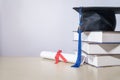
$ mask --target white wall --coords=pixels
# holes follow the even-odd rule
[[[72,8],[75,6],[83,5],[84,6],[105,6],[103,5],[110,6],[119,6],[120,2],[119,0],[109,1],[111,0],[0,0],[1,2],[0,15],[1,19],[0,30],[0,55],[5,56],[39,56],[40,51],[44,50],[57,51],[58,49],[62,49],[64,53],[65,52],[73,52],[74,48],[78,47],[77,46],[72,40],[73,40],[73,35],[72,31],[76,29],[77,29],[78,23],[78,13],[73,10]]]
[[[77,0],[2,0],[2,39],[2,48],[1,55],[4,56],[39,56],[40,51],[44,50],[57,51],[58,49],[62,49],[64,53],[65,52],[73,52],[74,44],[72,40],[73,40],[73,35],[72,31],[78,27],[76,27],[78,24],[78,14],[72,9],[74,5],[75,6],[79,5]]]
[[[1,11],[2,7],[1,4],[1,0],[0,1],[0,56],[2,52],[1,53],[2,49],[1,51],[2,47],[2,38],[1,40],[2,36],[2,29],[1,18],[2,16]]]
[[[118,6],[116,7],[120,6],[120,1],[118,0],[80,0],[81,2],[81,4],[79,5],[86,6]]]

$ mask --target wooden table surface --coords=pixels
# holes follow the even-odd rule
[[[57,64],[54,64],[55,61],[46,59],[43,59],[39,57],[0,57],[0,80],[120,80],[120,66],[113,67],[109,67],[97,68],[86,64],[82,66],[79,68],[72,68],[70,63],[65,63],[61,62]]]

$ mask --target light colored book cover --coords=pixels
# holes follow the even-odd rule
[[[120,43],[120,32],[118,31],[105,31],[107,32],[103,31],[105,32],[101,31],[90,31],[92,32],[89,31],[87,32],[82,32],[81,36],[82,34],[82,41],[95,42],[100,42],[98,43],[107,42],[115,42],[113,43],[117,42],[115,43]],[[75,30],[74,33],[74,39],[73,40],[77,41],[78,39],[78,34]]]
[[[88,54],[120,54],[120,44],[115,43],[111,44],[105,43],[94,43],[82,42],[82,51],[83,51]]]
[[[86,59],[85,62],[89,64],[97,67],[110,66],[116,66],[120,65],[120,55],[90,55],[83,53],[81,54],[86,55]]]

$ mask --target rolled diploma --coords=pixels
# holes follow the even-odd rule
[[[51,59],[55,60],[55,55],[56,57],[57,52],[44,51],[43,50],[40,54],[40,57],[44,58]],[[76,62],[77,55],[75,54],[65,53],[61,53],[67,60],[67,62],[74,63]],[[61,59],[60,57],[60,61],[64,61]]]

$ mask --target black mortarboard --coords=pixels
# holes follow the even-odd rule
[[[83,31],[114,31],[116,26],[116,18],[115,14],[120,14],[120,7],[75,7],[72,9],[75,9],[78,13],[79,11],[80,17],[81,15],[80,20],[80,30]]]

